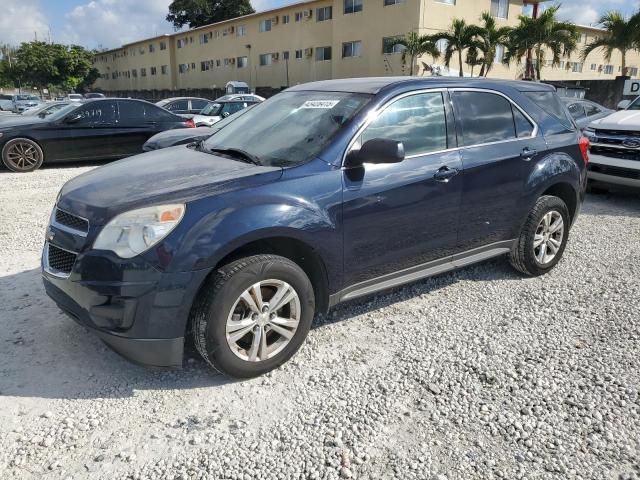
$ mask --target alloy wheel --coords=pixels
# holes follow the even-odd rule
[[[227,319],[226,326],[226,337],[227,343],[233,353],[240,358],[249,362],[259,362],[272,358],[283,350],[293,338],[298,328],[301,316],[301,312],[299,296],[292,286],[281,280],[269,279],[255,283],[244,291],[235,302]]]
[[[30,170],[40,162],[40,154],[37,149],[33,144],[26,142],[16,142],[8,147],[6,154],[6,160],[17,170]]]
[[[560,249],[563,241],[565,228],[562,215],[558,211],[552,210],[544,215],[538,225],[534,238],[533,245],[534,255],[539,264],[544,265],[548,264],[554,260]]]

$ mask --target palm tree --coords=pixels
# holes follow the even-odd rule
[[[481,16],[482,24],[482,32],[479,36],[480,45],[479,49],[483,54],[480,75],[486,77],[494,66],[496,55],[497,46],[506,44],[510,33],[512,29],[509,27],[503,27],[497,28],[496,19],[488,12],[483,12]]]
[[[575,23],[558,21],[556,15],[560,6],[556,5],[548,8],[535,19],[523,15],[519,16],[519,25],[513,28],[509,36],[507,44],[507,51],[504,62],[508,64],[513,61],[520,63],[523,57],[526,57],[527,69],[527,77],[533,72],[533,57],[535,57],[535,77],[539,80],[541,76],[541,70],[547,50],[551,52],[552,58],[551,65],[555,66],[559,65],[561,57],[568,57],[576,50],[579,37]]]
[[[405,65],[408,56],[410,59],[410,68],[409,75],[412,76],[414,72],[414,65],[417,58],[425,54],[429,54],[435,59],[439,57],[440,53],[435,44],[432,42],[430,37],[426,35],[420,36],[414,31],[410,32],[403,38],[398,41],[396,45],[402,45],[404,48],[402,54],[402,61]]]
[[[473,45],[467,49],[467,51],[465,63],[471,67],[471,77],[473,77],[475,67],[481,65],[484,67],[484,59],[479,57],[480,50],[477,46]]]
[[[582,52],[582,60],[585,61],[588,55],[594,51],[600,49],[604,50],[604,58],[608,63],[611,59],[614,50],[620,51],[622,58],[622,75],[627,76],[627,53],[632,50],[637,49],[640,43],[640,35],[638,31],[640,24],[640,11],[631,17],[625,17],[620,11],[609,11],[600,18],[598,22],[608,33],[599,38],[594,39],[593,41],[586,45]]]
[[[440,41],[446,42],[446,46],[444,54],[444,63],[449,68],[452,57],[457,53],[459,68],[459,76],[463,78],[463,52],[467,49],[473,46],[479,49],[479,41],[476,39],[482,35],[482,28],[475,25],[469,25],[462,19],[454,19],[449,30],[444,32],[437,33],[431,36],[432,42],[436,43]]]

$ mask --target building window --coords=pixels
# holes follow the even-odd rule
[[[139,47],[139,51],[141,55],[145,54],[145,47]]]
[[[591,69],[593,71],[597,70],[597,64],[591,64],[590,70]]]
[[[327,21],[332,19],[332,9],[331,5],[326,7],[321,7],[316,9],[317,18],[317,22]]]
[[[581,43],[587,43],[587,35],[588,34],[584,33],[580,35],[580,39]]]
[[[404,3],[405,0],[384,0],[384,6],[388,6],[397,5],[401,3]]]
[[[137,69],[133,69],[131,72],[133,77],[136,78],[137,78]],[[120,72],[119,71],[118,76],[120,76]]]
[[[342,44],[342,58],[358,57],[362,56],[361,55],[362,45],[362,41],[353,41],[351,42],[346,42]]]
[[[575,73],[582,73],[583,69],[583,63],[574,62],[572,67],[572,71]]]
[[[301,21],[303,17],[303,13],[301,12],[296,12],[295,15],[295,22],[299,22]]]
[[[246,56],[240,56],[242,57],[237,57],[237,62],[236,60],[237,66],[237,68],[246,68],[248,65],[248,57]]]
[[[636,67],[630,67],[628,70],[628,75],[633,77],[638,75],[638,68]]]
[[[209,35],[206,33],[204,33],[199,35],[199,43],[202,44],[207,44],[209,39]]]
[[[303,58],[303,50],[301,49],[299,49],[295,51],[295,58],[298,59],[298,60]]]
[[[614,66],[612,65],[605,65],[604,68],[604,73],[607,74],[613,74],[614,70]]]
[[[182,48],[186,45],[187,41],[186,38],[182,38],[184,39],[178,39],[177,42],[177,48]]]
[[[259,62],[260,66],[267,66],[272,64],[272,55],[273,54],[270,53],[266,54],[261,54],[259,57]]]
[[[161,73],[162,75],[166,75],[168,72],[168,66],[166,65],[162,65],[161,68]]]
[[[508,17],[509,4],[509,0],[491,0],[490,12],[492,16],[499,18],[507,19]]]
[[[201,61],[201,71],[209,71],[211,66],[210,62],[208,61]]]
[[[456,4],[456,0],[433,0],[438,3],[442,3],[450,5],[454,5]]]
[[[191,70],[195,70],[196,68],[196,64],[197,63],[193,62],[191,64]]]
[[[162,41],[160,43],[160,48],[161,52],[162,50],[166,50],[167,47],[166,42]]]
[[[187,72],[189,69],[189,68],[188,64],[179,64],[178,69],[179,74],[183,74]]]
[[[290,22],[290,15],[283,15],[282,18],[282,23],[285,24],[289,24]]]
[[[149,53],[153,53],[155,50],[155,46],[153,44],[149,44],[148,48],[149,52]]]
[[[282,52],[283,60],[289,60],[290,58],[290,52],[288,51],[284,51]]]
[[[363,0],[344,0],[344,14],[350,14],[354,13],[361,12],[363,8]]]
[[[497,44],[499,45],[496,45],[494,63],[498,64],[502,64],[504,59],[505,51],[505,46],[501,44]]]
[[[215,63],[216,67],[220,67],[221,65],[221,59],[220,61],[219,59],[215,61]]]
[[[394,37],[386,37],[382,39],[383,45],[383,54],[390,54],[401,53],[405,48],[397,42],[402,39],[402,36],[396,36]]]
[[[141,68],[140,71],[141,77],[146,77],[147,73],[146,75],[146,68]]]
[[[320,47],[316,48],[316,61],[330,61],[332,57],[332,51],[331,47],[327,46],[328,47]]]
[[[262,32],[264,32],[271,31],[272,27],[272,23],[271,19],[268,19],[260,21],[259,31]]]
[[[157,74],[157,69],[155,66],[150,68],[150,73],[153,77],[154,76]]]
[[[246,36],[247,32],[246,29],[246,25],[239,25],[237,28],[236,33],[238,37],[245,36]]]
[[[436,47],[441,54],[444,54],[449,44],[448,40],[444,39],[443,39],[436,41]]]

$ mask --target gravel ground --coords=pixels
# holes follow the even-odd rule
[[[341,306],[315,326],[302,350],[289,364],[262,378],[236,383],[210,373],[193,352],[180,372],[152,372],[128,363],[102,345],[95,336],[66,318],[43,293],[38,268],[40,249],[50,210],[62,182],[90,168],[47,168],[32,174],[0,174],[0,478],[7,479],[339,479],[640,479],[640,197],[627,195],[589,197],[575,226],[563,261],[550,275],[534,279],[522,278],[500,259],[438,277],[366,300]]]

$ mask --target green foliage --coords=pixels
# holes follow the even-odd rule
[[[556,17],[560,5],[555,5],[547,9],[536,19],[521,15],[519,19],[519,24],[510,32],[507,44],[507,52],[505,56],[505,63],[515,62],[519,63],[526,57],[529,71],[530,65],[529,52],[532,52],[535,59],[535,77],[541,80],[541,71],[547,52],[551,52],[551,65],[558,66],[562,57],[568,57],[576,50],[579,37],[575,24],[570,22],[558,21]]]
[[[449,68],[452,57],[457,54],[459,65],[459,76],[463,77],[464,74],[463,69],[464,64],[463,59],[463,52],[470,48],[481,50],[482,46],[479,39],[484,31],[479,26],[467,24],[464,19],[454,19],[448,31],[436,33],[430,37],[433,43],[443,40],[447,42],[447,46],[444,53],[444,63]]]
[[[100,75],[93,65],[94,52],[89,51],[80,46],[74,45],[70,46],[33,41],[23,44],[11,54],[11,65],[7,59],[3,60],[0,77],[15,85],[28,85],[39,89],[48,88],[61,88],[67,91],[74,90],[81,91],[90,87]]]
[[[486,77],[489,73],[495,63],[496,49],[499,45],[503,45],[507,43],[511,31],[511,27],[502,27],[498,28],[494,17],[488,12],[483,12],[481,18],[482,22],[480,35],[478,37],[479,42],[478,49],[482,52],[483,56],[480,63],[481,67],[480,75]]]
[[[166,18],[167,21],[173,24],[176,29],[180,29],[186,25],[190,28],[194,28],[231,19],[250,14],[255,12],[251,4],[250,0],[174,0],[169,6],[169,13]]]
[[[409,75],[414,75],[414,65],[417,58],[425,54],[431,55],[434,59],[439,57],[440,53],[435,45],[429,36],[421,36],[414,32],[409,32],[405,37],[397,42],[398,45],[402,45],[404,49],[402,53],[402,60],[405,65],[408,56],[410,60],[410,66]]]
[[[631,17],[625,17],[621,12],[615,11],[610,11],[605,14],[599,19],[598,24],[608,32],[606,34],[593,40],[582,50],[582,59],[585,60],[589,54],[596,50],[604,50],[605,61],[610,61],[613,53],[616,50],[620,51],[622,58],[622,75],[627,75],[627,52],[638,49],[640,45],[640,11]]]

